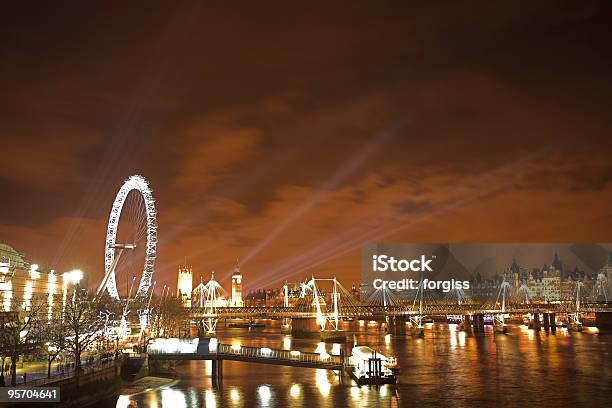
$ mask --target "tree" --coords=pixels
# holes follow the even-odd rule
[[[15,297],[11,300],[12,304],[8,312],[0,312],[0,355],[7,357],[11,360],[11,385],[16,386],[16,368],[19,357],[35,354],[41,348],[42,342],[42,333],[40,332],[38,323],[45,315],[45,298],[34,295],[28,302],[23,302],[19,299]]]
[[[4,387],[6,385],[5,380],[4,371],[5,364],[5,360],[7,357],[3,355],[1,355],[0,358],[0,365],[1,363],[0,370],[0,387]]]
[[[47,320],[39,320],[40,327],[39,331],[46,344],[44,351],[46,352],[48,362],[47,373],[48,379],[51,375],[51,368],[52,364],[57,358],[63,350],[65,350],[68,344],[68,341],[66,337],[67,329],[67,324],[64,318],[61,299],[57,295],[57,299],[53,303],[53,307],[48,311]]]
[[[92,295],[76,290],[71,298],[67,300],[63,315],[66,342],[65,349],[73,354],[75,365],[75,373],[78,378],[82,370],[81,356],[84,351],[101,336],[110,316],[104,304],[104,299],[95,299]]]
[[[156,308],[155,320],[154,320],[156,336],[173,337],[180,336],[181,327],[183,328],[188,318],[188,311],[184,308],[180,299],[170,296],[166,296],[160,300]]]

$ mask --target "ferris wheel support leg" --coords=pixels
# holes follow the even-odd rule
[[[112,279],[111,276],[114,277],[115,271],[119,261],[121,258],[123,252],[123,248],[119,249],[118,253],[113,262],[112,267],[108,270],[103,279],[96,293],[96,297],[100,296],[106,289],[110,279]]]

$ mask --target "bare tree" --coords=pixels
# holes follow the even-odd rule
[[[63,320],[65,327],[65,349],[73,354],[75,365],[75,373],[78,377],[82,370],[82,366],[81,357],[83,352],[102,335],[109,318],[109,314],[104,306],[104,302],[100,299],[96,299],[92,296],[86,293],[76,290],[72,297],[67,300],[63,316]]]
[[[38,323],[45,315],[46,303],[44,297],[34,296],[27,302],[15,297],[11,300],[12,304],[8,312],[0,312],[0,355],[7,357],[11,360],[11,385],[16,385],[16,368],[19,357],[35,354],[42,347],[42,333],[40,332]]]
[[[53,302],[53,306],[47,311],[47,319],[38,319],[39,331],[43,339],[46,343],[46,347],[43,348],[47,355],[48,364],[47,375],[48,379],[51,375],[51,370],[52,364],[60,354],[68,345],[66,334],[68,330],[67,323],[64,318],[61,299],[58,295],[57,298]]]
[[[188,311],[184,308],[180,299],[172,296],[166,296],[160,300],[154,309],[155,315],[154,322],[156,337],[160,336],[167,337],[181,336],[181,329],[184,328],[188,318]]]
[[[5,370],[5,361],[7,357],[8,356],[2,355],[0,357],[0,365],[1,363],[0,370],[0,387],[4,387],[6,385],[5,380],[4,372]]]

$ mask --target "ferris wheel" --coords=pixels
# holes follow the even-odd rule
[[[97,292],[99,296],[105,289],[113,299],[119,299],[118,282],[119,276],[125,276],[126,292],[128,291],[129,281],[137,275],[141,275],[140,281],[135,297],[144,298],[151,287],[156,255],[157,235],[157,228],[155,202],[149,185],[145,178],[139,175],[133,175],[125,181],[116,196],[110,213],[105,243],[105,274]]]

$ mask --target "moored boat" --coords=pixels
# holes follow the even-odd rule
[[[390,357],[387,357],[366,346],[354,346],[350,359],[351,364],[347,369],[350,376],[358,385],[371,384],[396,384],[396,373],[400,371],[396,360]]]

